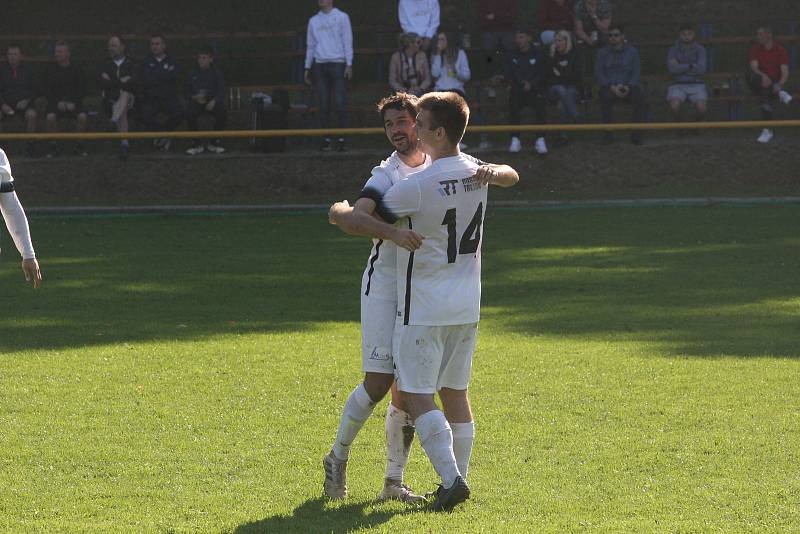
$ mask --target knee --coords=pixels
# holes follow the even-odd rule
[[[56,121],[56,114],[54,113],[47,113],[46,117],[46,121],[49,123],[55,123]]]
[[[704,101],[700,101],[696,103],[696,108],[698,112],[702,113],[706,113],[707,109],[707,103]]]
[[[36,110],[32,109],[28,109],[25,113],[25,118],[29,120],[35,120],[37,116]]]
[[[674,100],[670,100],[670,106],[672,110],[673,111],[677,112],[679,109],[681,105],[681,101],[676,99],[672,99]]]
[[[376,403],[383,399],[390,389],[394,380],[394,376],[391,374],[377,373],[365,373],[364,387],[371,399]]]

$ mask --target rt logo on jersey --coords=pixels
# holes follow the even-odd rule
[[[438,189],[441,196],[448,196],[455,195],[457,191],[456,187],[459,182],[458,180],[447,180],[443,181],[438,182],[444,187]]]

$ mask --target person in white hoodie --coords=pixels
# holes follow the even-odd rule
[[[404,33],[415,33],[420,36],[422,40],[420,44],[421,50],[427,53],[429,49],[431,42],[439,26],[440,20],[440,8],[438,0],[399,0],[398,9],[399,21]]]
[[[42,280],[41,274],[31,240],[28,222],[24,211],[14,189],[14,181],[11,171],[10,163],[4,151],[0,148],[0,211],[15,245],[23,259],[22,268],[26,281],[33,282],[33,288],[39,288]]]
[[[346,80],[352,79],[353,47],[353,35],[349,16],[333,6],[333,0],[318,0],[320,11],[309,19],[307,34],[307,49],[305,59],[304,81],[309,85],[313,82],[316,88],[321,128],[330,128],[330,102],[332,93],[338,119],[338,128],[347,128],[346,89]],[[324,152],[332,150],[331,138],[326,137],[321,148]],[[339,137],[336,149],[345,151],[345,138]]]

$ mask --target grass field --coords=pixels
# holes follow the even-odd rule
[[[31,225],[45,277],[42,291],[24,288],[7,234],[0,280],[0,531],[341,532],[554,532],[579,531],[684,532],[796,531],[800,529],[800,240],[800,207],[670,208],[490,212],[485,228],[483,318],[471,389],[478,431],[470,474],[473,499],[450,516],[411,511],[398,504],[374,503],[383,478],[383,403],[353,446],[349,472],[350,499],[338,505],[321,500],[321,459],[330,446],[343,402],[359,378],[358,289],[369,243],[328,226],[323,214],[104,218],[34,218]],[[406,479],[417,491],[431,490],[436,478],[416,443]]]

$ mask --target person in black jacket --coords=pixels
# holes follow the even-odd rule
[[[59,41],[55,44],[54,53],[54,62],[48,65],[45,77],[46,84],[45,93],[47,98],[46,123],[48,132],[58,132],[58,119],[67,118],[76,119],[76,128],[79,133],[86,132],[87,126],[87,115],[83,108],[83,101],[87,93],[87,81],[83,70],[78,66],[72,63],[69,44],[64,41]],[[59,149],[57,143],[51,142],[47,157],[51,158],[59,154]],[[83,143],[77,143],[74,152],[78,155],[87,156]]]
[[[214,56],[213,49],[209,46],[203,46],[199,50],[197,58],[197,67],[190,72],[186,89],[187,103],[186,116],[189,130],[198,131],[198,117],[203,114],[210,114],[214,116],[214,131],[220,131],[225,129],[227,114],[225,104],[225,84],[222,72],[214,64]],[[189,155],[196,155],[201,153],[205,150],[217,154],[225,152],[218,140],[206,143],[205,148],[199,139],[194,139],[192,147],[185,152]]]
[[[124,41],[118,36],[114,35],[109,38],[107,46],[110,57],[100,66],[99,83],[101,90],[103,108],[108,115],[113,126],[118,132],[129,132],[129,115],[135,105],[135,96],[138,91],[137,68],[132,60],[125,55],[126,47]],[[123,161],[127,160],[129,153],[129,143],[126,138],[120,141],[120,151],[119,156]]]
[[[569,123],[576,123],[578,119],[578,98],[582,84],[582,66],[578,51],[574,48],[571,33],[562,29],[555,33],[554,41],[549,50],[547,67],[548,87],[548,99],[552,102],[560,102],[565,121]],[[566,137],[563,133],[559,138],[560,144],[566,142]]]
[[[184,118],[184,112],[178,91],[179,70],[177,64],[166,52],[166,41],[163,35],[153,35],[150,39],[150,53],[145,59],[141,67],[140,78],[144,96],[141,113],[142,121],[150,131],[174,131]],[[153,144],[158,148],[168,152],[171,143],[169,139],[158,139]],[[163,114],[165,118],[162,123],[158,119],[159,114]]]
[[[545,58],[538,43],[534,44],[531,33],[526,30],[518,30],[515,36],[516,49],[511,53],[506,70],[506,78],[511,86],[509,107],[510,123],[517,125],[521,123],[521,112],[524,107],[533,107],[537,124],[546,124],[546,99],[544,93],[546,87]],[[539,132],[536,134],[535,151],[542,156],[548,152],[543,133]],[[521,149],[520,132],[513,132],[509,152],[519,152]]]
[[[25,120],[27,133],[36,133],[37,113],[35,105],[36,94],[33,74],[30,68],[22,62],[22,52],[20,46],[13,44],[7,47],[7,63],[0,66],[0,117],[5,118],[19,117]],[[26,144],[26,155],[31,158],[34,154],[34,146],[32,141]]]

